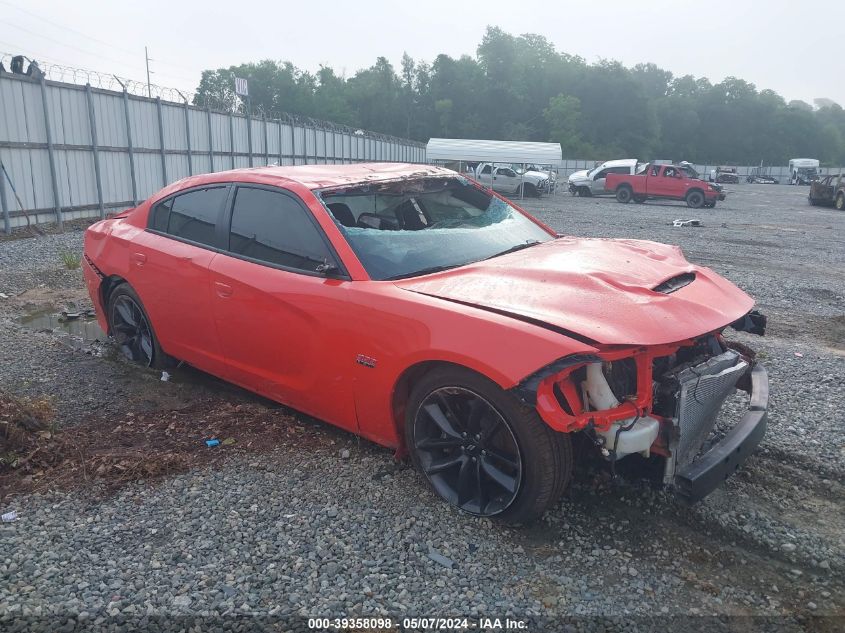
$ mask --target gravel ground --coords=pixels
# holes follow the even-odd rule
[[[770,318],[768,337],[735,336],[758,349],[771,375],[770,427],[759,451],[726,485],[692,508],[681,507],[671,496],[631,477],[611,482],[602,466],[585,460],[568,495],[541,523],[516,530],[455,512],[427,492],[420,477],[385,450],[304,417],[309,438],[154,482],[137,482],[108,497],[88,488],[7,498],[0,510],[17,509],[20,520],[0,526],[0,629],[68,630],[109,625],[115,630],[198,625],[203,629],[305,628],[307,616],[448,616],[529,619],[531,631],[679,628],[694,630],[842,630],[845,620],[845,517],[843,511],[845,328],[845,216],[830,209],[807,206],[805,188],[741,184],[716,209],[693,211],[677,204],[621,205],[612,200],[571,198],[567,193],[524,204],[560,232],[589,236],[641,238],[679,244],[691,260],[712,267],[751,293]],[[61,252],[81,248],[80,231],[0,243],[0,322],[0,381],[9,392],[52,397],[62,425],[119,414],[170,410],[210,398],[256,401],[247,393],[186,369],[169,383],[120,361],[107,346],[82,345],[66,336],[27,329],[18,320],[29,312],[87,304],[79,271],[62,270]],[[703,228],[672,228],[673,218],[701,218]]]

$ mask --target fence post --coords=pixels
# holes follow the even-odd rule
[[[326,127],[323,124],[322,128],[323,134],[324,148],[323,146],[324,154],[324,165],[329,163],[328,159],[329,155],[327,140],[328,140]]]
[[[105,213],[102,189],[100,163],[99,158],[95,111],[94,106],[92,92],[90,84],[86,84],[85,88],[88,108],[90,129],[91,129],[91,147],[93,154],[95,177],[100,215],[101,219],[105,217]]]
[[[45,127],[48,149],[48,157],[50,166],[52,187],[57,226],[60,231],[63,230],[63,221],[58,186],[57,170],[55,160],[55,154],[53,146],[49,113],[46,92],[46,81],[43,76],[40,81]]]
[[[133,202],[133,206],[137,206],[138,202],[137,186],[135,170],[134,151],[132,137],[131,122],[129,108],[128,91],[124,88],[123,93],[124,110],[127,138],[127,142],[132,190]]]
[[[290,122],[292,141],[291,145],[292,149],[291,153],[292,155],[292,165],[296,166],[296,130],[294,121],[291,117]]]
[[[234,169],[235,167],[235,158],[234,135],[234,115],[230,111],[229,116],[230,145],[231,163],[231,168]]]
[[[7,235],[11,233],[10,213],[7,202],[5,184],[6,180],[5,169],[1,160],[0,163],[0,210],[2,210],[4,225],[4,230]]]
[[[192,154],[189,115],[189,109],[187,101],[184,101],[184,108],[185,124],[186,134],[186,139],[187,155],[189,171],[189,175],[193,176]]]
[[[249,155],[249,167],[253,167],[253,149],[252,138],[251,119],[251,115],[247,107],[246,119],[247,127],[248,153]]]
[[[209,169],[209,173],[214,172],[213,153],[213,137],[212,126],[211,113],[210,109],[206,107],[207,122],[208,132],[208,141]]]
[[[283,127],[281,118],[277,120],[279,139],[279,160],[278,162],[279,166],[283,166]]]
[[[162,186],[166,186],[168,183],[164,142],[163,117],[162,111],[161,98],[157,96],[156,100],[159,128],[160,150],[162,172],[163,184]]]
[[[268,135],[266,115],[262,111],[262,120],[264,140],[265,160],[264,162],[265,166],[269,163],[269,158]]]

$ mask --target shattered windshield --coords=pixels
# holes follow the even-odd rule
[[[403,278],[456,267],[553,239],[552,235],[505,201],[477,188],[462,178],[424,178],[373,185],[359,185],[320,192],[319,196],[372,279],[381,280]]]

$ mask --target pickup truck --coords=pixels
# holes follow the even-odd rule
[[[480,163],[474,171],[473,175],[478,182],[493,189],[495,192],[507,195],[516,195],[535,196],[539,197],[541,193],[549,190],[549,183],[547,174],[527,171],[519,175],[510,165],[497,165],[489,163]]]
[[[624,159],[604,162],[590,170],[576,171],[568,177],[568,187],[571,195],[586,196],[597,196],[614,193],[606,188],[606,178],[609,173],[624,174],[635,174],[646,164],[640,162],[636,159]]]
[[[618,202],[627,203],[632,200],[641,203],[650,198],[659,198],[685,201],[690,208],[715,207],[717,200],[724,200],[725,194],[702,180],[689,177],[680,166],[650,164],[637,175],[615,174],[608,174],[606,180],[606,189],[614,192]]]

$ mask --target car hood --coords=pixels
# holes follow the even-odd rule
[[[677,342],[717,330],[739,319],[753,307],[753,300],[741,290],[709,269],[689,264],[678,247],[645,241],[562,237],[530,248],[447,271],[395,282],[404,289],[489,310],[532,322],[601,344],[652,345]],[[694,280],[668,293],[654,289],[674,278],[689,279],[692,273]]]
[[[572,182],[588,180],[587,175],[589,172],[589,170],[583,170],[577,171],[569,175],[568,180],[570,182]]]

